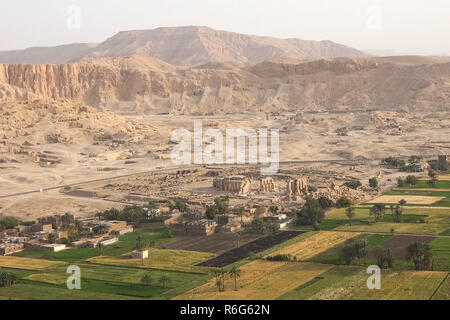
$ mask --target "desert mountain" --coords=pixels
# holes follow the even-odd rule
[[[35,47],[22,50],[4,51],[0,51],[0,63],[9,64],[25,63],[30,64],[46,64],[50,63],[57,64],[61,64],[70,62],[74,56],[82,56],[90,53],[98,44],[70,44],[68,45],[64,45],[53,47]]]
[[[143,57],[109,58],[70,64],[48,65],[0,65],[0,102],[30,101],[38,99],[51,101],[62,100],[71,100],[102,108],[125,113],[171,113],[205,114],[264,111],[337,109],[343,107],[354,109],[371,108],[395,110],[404,107],[428,110],[447,108],[450,100],[450,63],[440,63],[426,60],[427,64],[418,63],[421,59],[340,58],[311,61],[298,61],[290,59],[277,59],[253,65],[222,63],[193,68],[173,66],[155,58]]]
[[[171,64],[186,66],[194,66],[214,62],[232,62],[257,63],[274,58],[286,57],[298,59],[315,59],[339,57],[359,57],[366,56],[365,53],[349,47],[329,41],[311,41],[296,39],[282,39],[248,35],[216,30],[206,27],[190,26],[186,27],[167,27],[150,30],[128,31],[121,32],[99,44],[75,44],[56,47],[40,48],[33,48],[22,50],[0,52],[0,63],[14,64],[18,63],[39,64],[56,64],[109,57],[142,56],[155,57]]]

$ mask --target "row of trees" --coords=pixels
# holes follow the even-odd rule
[[[376,223],[383,219],[387,208],[385,204],[374,204],[370,209],[370,216],[373,216]],[[403,206],[407,203],[404,199],[400,200],[398,205],[394,206],[395,205],[390,205],[389,209],[390,209],[394,222],[400,222],[403,214]],[[349,220],[350,227],[352,225],[353,219],[355,215],[355,208],[351,207],[346,209],[346,214]]]
[[[348,181],[343,184],[345,186],[352,189],[356,190],[362,186],[362,185],[361,181],[357,180],[351,180],[353,181]],[[375,177],[373,177],[369,179],[369,186],[374,189],[377,188],[378,188],[379,183],[377,178]]]
[[[433,270],[433,258],[432,249],[428,243],[414,242],[408,246],[407,251],[406,260],[410,262],[412,261],[416,270]],[[344,262],[349,265],[357,261],[360,266],[363,259],[366,266],[367,264],[366,258],[369,252],[368,240],[366,238],[362,239],[348,239],[341,250],[341,257]],[[394,262],[393,255],[390,248],[380,247],[375,250],[375,255],[378,266],[383,269],[393,268]]]
[[[253,230],[259,234],[264,235],[270,234],[279,231],[279,224],[275,223],[275,222],[262,219],[256,219],[252,221],[251,228]]]
[[[99,219],[106,220],[112,220],[125,221],[129,223],[163,222],[169,215],[162,215],[157,213],[158,203],[154,201],[150,201],[148,204],[142,207],[137,205],[131,205],[125,207],[121,210],[114,208],[100,212],[96,215]],[[178,199],[168,202],[168,206],[170,210],[178,209],[181,212],[188,212],[189,208],[186,203]]]
[[[10,287],[16,284],[18,278],[14,273],[8,272],[4,272],[0,274],[0,287]]]
[[[206,213],[207,218],[211,220],[212,220],[218,215],[223,215],[228,213],[229,211],[229,197],[227,196],[225,197],[215,198],[214,201],[214,205],[207,208]],[[236,210],[236,213],[240,215],[242,217],[245,211],[244,207],[239,207],[240,210]]]
[[[224,269],[214,271],[213,274],[216,280],[216,283],[215,283],[218,288],[219,292],[224,292],[225,290],[225,281],[227,276],[231,279],[233,279],[234,285],[234,290],[237,291],[239,290],[238,282],[238,278],[242,277],[241,276],[242,271],[238,268],[235,266],[228,270],[222,270]]]
[[[336,202],[334,202],[330,199],[326,197],[323,196],[317,199],[322,209],[326,210],[334,207],[339,208],[345,208],[351,206],[351,202],[348,198],[344,197],[339,198]]]
[[[435,188],[438,181],[438,175],[436,171],[434,170],[429,170],[428,175],[430,179],[427,182],[428,185],[434,188]]]
[[[401,177],[399,177],[397,181],[397,185],[399,188],[404,187],[410,186],[414,186],[416,185],[418,181],[417,177],[413,175],[409,175],[404,179]]]
[[[433,270],[433,257],[432,250],[430,245],[426,243],[415,242],[408,246],[406,259],[413,262],[416,270]]]
[[[16,227],[20,224],[20,220],[17,219],[13,217],[5,217],[1,219],[0,220],[0,231],[6,230],[7,229],[11,229]]]
[[[342,208],[346,208],[351,206],[351,202],[348,198],[343,197],[339,199],[335,203],[330,199],[326,197],[320,197],[319,199],[315,199],[311,197],[307,197],[305,204],[302,209],[298,210],[293,210],[292,213],[297,216],[297,225],[307,225],[319,227],[325,218],[325,210],[333,207]]]
[[[167,289],[170,284],[172,283],[172,279],[169,277],[165,275],[164,275],[156,281],[157,285],[164,289]],[[155,282],[151,274],[145,274],[141,279],[141,284],[146,287],[154,285]]]

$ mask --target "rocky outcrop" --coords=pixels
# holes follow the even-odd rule
[[[157,59],[145,57],[104,59],[71,64],[51,65],[0,65],[0,102],[32,101],[37,99],[51,101],[67,99],[122,113],[179,113],[204,115],[264,111],[269,113],[290,110],[330,110],[344,106],[348,108],[361,109],[375,107],[380,109],[413,108],[429,110],[446,108],[450,100],[450,63],[443,63],[423,65],[398,65],[371,59],[333,59],[304,62],[267,61],[251,67],[221,64],[195,68],[176,67]]]

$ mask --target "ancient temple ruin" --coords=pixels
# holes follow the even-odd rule
[[[273,179],[273,178],[268,177],[270,178],[262,178],[260,181],[260,191],[263,192],[274,192],[275,190],[275,185]]]
[[[288,201],[298,201],[302,200],[304,194],[306,194],[308,190],[307,189],[307,181],[304,179],[295,179],[297,180],[292,180],[288,181],[286,189],[286,197]]]
[[[235,177],[217,178],[213,180],[213,187],[221,191],[242,194],[248,194],[251,190],[251,182],[248,178],[241,176],[233,176]]]

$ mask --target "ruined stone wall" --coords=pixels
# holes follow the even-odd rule
[[[213,187],[221,191],[242,194],[248,194],[251,190],[251,183],[250,179],[243,177],[232,177],[230,178],[218,178],[213,180]]]
[[[262,178],[260,182],[260,191],[265,192],[274,192],[275,190],[275,186],[274,182],[272,178]]]
[[[297,180],[292,180],[288,181],[286,189],[286,194],[287,200],[292,201],[298,201],[302,199],[303,195],[303,194],[307,193],[307,181],[304,179],[295,179]]]

